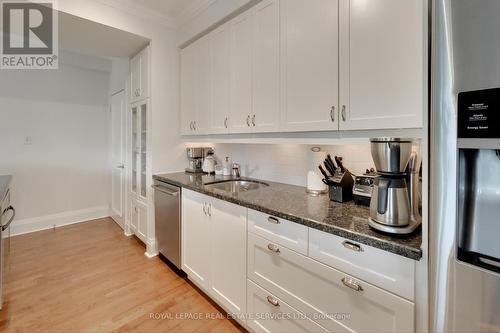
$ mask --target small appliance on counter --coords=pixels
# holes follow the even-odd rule
[[[357,205],[370,206],[371,199],[373,190],[374,182],[376,176],[375,172],[367,169],[365,174],[355,177],[355,180],[353,188],[353,197],[354,201]]]
[[[371,143],[371,152],[378,176],[374,178],[373,192],[371,198],[369,224],[373,229],[393,234],[408,234],[414,231],[421,223],[421,217],[419,211],[419,176],[420,162],[418,154],[412,150],[414,140],[395,138],[372,138]]]
[[[213,151],[213,149],[211,148],[196,147],[186,148],[189,166],[185,170],[186,172],[191,173],[203,173],[203,163],[208,151]]]
[[[205,173],[209,174],[213,174],[215,173],[215,169],[216,161],[214,154],[214,150],[210,148],[206,148],[206,156],[203,161],[202,171]]]
[[[321,151],[321,147],[312,147],[309,156],[309,170],[307,174],[307,183],[306,192],[314,196],[328,193],[328,186],[324,183],[322,178],[316,169],[316,166],[320,166],[323,161],[325,157],[325,152]],[[327,177],[327,175],[324,176]]]
[[[325,169],[319,164],[319,168],[324,177],[323,182],[324,183],[329,186],[329,192],[330,200],[338,202],[347,202],[353,200],[353,188],[354,182],[352,174],[343,165],[341,157],[335,156],[336,167],[329,153],[323,163],[324,164]],[[329,170],[328,173],[324,170]]]

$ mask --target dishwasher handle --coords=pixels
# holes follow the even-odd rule
[[[171,196],[177,196],[179,193],[179,191],[174,191],[170,190],[167,188],[163,186],[159,185],[153,185],[152,187],[156,190],[160,192],[164,193]]]

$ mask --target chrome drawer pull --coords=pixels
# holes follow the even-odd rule
[[[271,304],[276,307],[279,307],[280,305],[278,300],[271,296],[267,296],[267,301]]]
[[[359,245],[348,241],[344,241],[342,244],[345,248],[358,252],[362,252],[364,251],[362,247]]]
[[[267,246],[269,250],[276,253],[280,253],[279,247],[277,245],[273,244],[269,243],[271,244],[267,244],[269,245]]]
[[[355,281],[353,279],[344,277],[344,278],[341,279],[341,282],[347,287],[359,292],[363,291],[363,290],[362,286]]]
[[[278,218],[277,218],[270,216],[269,216],[267,220],[272,223],[276,224],[280,224],[281,223]]]

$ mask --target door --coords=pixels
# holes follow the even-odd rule
[[[279,130],[280,112],[279,41],[279,2],[276,0],[267,0],[257,4],[254,8],[254,48],[253,65],[252,94],[253,100],[252,107],[253,113],[251,122],[255,132],[270,132]]]
[[[189,276],[193,280],[202,287],[208,289],[211,266],[210,265],[210,246],[211,246],[207,204],[206,196],[189,190],[182,190],[182,243],[182,268]]]
[[[229,61],[230,57],[229,48],[230,35],[229,30],[229,25],[225,24],[213,31],[210,35],[210,48],[211,78],[212,95],[211,98],[211,116],[209,134],[229,133],[229,90],[230,66]]]
[[[196,70],[196,82],[195,80],[196,90],[195,95],[197,100],[196,105],[196,113],[194,127],[194,134],[206,134],[210,126],[211,104],[211,75],[210,52],[209,36],[207,35],[197,41]]]
[[[196,60],[196,44],[192,44],[181,50],[181,118],[181,135],[190,135],[194,134],[193,124],[196,116],[196,95],[195,76],[196,68],[195,70]]]
[[[209,217],[211,230],[210,234],[211,244],[211,270],[210,291],[217,300],[231,313],[246,313],[246,307],[246,230],[247,208],[220,200],[211,198],[211,205],[209,209]]]
[[[337,130],[338,126],[337,114],[338,107],[338,0],[316,0],[312,1],[296,0],[280,1],[281,48],[282,52],[281,59],[282,92],[283,96],[282,125],[284,131],[304,131]]]
[[[373,0],[340,0],[340,63],[341,77],[340,81],[341,103],[340,130],[351,130],[403,128],[418,128],[423,126],[423,114],[426,107],[427,73],[427,1]]]
[[[125,94],[123,90],[111,96],[111,152],[112,158],[111,165],[112,169],[111,190],[111,218],[123,228],[124,226],[124,217],[123,213],[125,208],[125,179],[124,175],[125,171],[124,156],[125,138],[124,134]]]
[[[230,83],[230,116],[231,120],[230,133],[245,133],[250,132],[254,129],[251,125],[252,105],[252,60],[253,18],[252,11],[250,10],[237,17],[229,23],[231,31],[230,44],[231,59],[230,60],[231,72]]]
[[[141,56],[137,55],[135,57],[130,60],[130,99],[132,102],[137,100],[139,98],[140,86],[140,75],[141,77],[140,68],[140,57]]]
[[[142,242],[147,243],[147,208],[146,204],[140,201],[134,199],[132,200],[131,221],[131,230]]]

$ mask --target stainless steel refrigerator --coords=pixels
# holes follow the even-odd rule
[[[500,332],[500,91],[494,88],[500,88],[500,0],[434,0],[433,6],[431,93],[430,136],[430,214],[429,225],[430,269],[430,330],[437,332]]]

